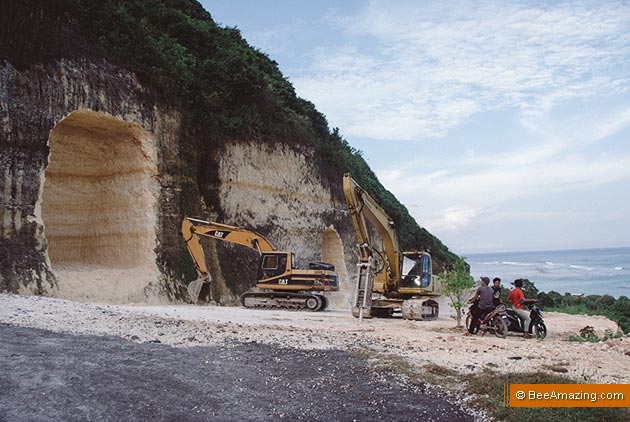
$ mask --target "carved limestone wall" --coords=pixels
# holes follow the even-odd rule
[[[235,142],[226,145],[217,158],[220,185],[219,190],[220,205],[227,223],[254,228],[266,236],[277,249],[295,251],[298,267],[307,268],[310,262],[322,261],[334,264],[340,278],[340,293],[330,293],[331,307],[349,307],[351,290],[346,261],[351,262],[356,252],[354,234],[347,212],[346,205],[335,186],[331,186],[322,173],[316,157],[310,149],[291,147],[285,144],[258,144],[251,142]]]
[[[3,170],[0,201],[0,290],[21,293],[46,294],[75,299],[116,302],[165,300],[169,277],[158,270],[156,249],[161,240],[168,215],[160,211],[158,204],[167,203],[177,179],[176,175],[164,170],[164,159],[177,154],[180,119],[177,112],[151,101],[132,74],[105,63],[59,61],[45,66],[32,66],[20,71],[5,61],[0,68],[0,149],[0,164]]]
[[[28,294],[42,294],[88,301],[117,303],[186,300],[186,284],[195,277],[178,229],[185,214],[206,218],[220,217],[224,223],[244,226],[263,233],[280,249],[290,249],[297,255],[299,267],[307,267],[309,262],[322,261],[333,263],[340,277],[341,293],[330,294],[331,307],[348,308],[356,260],[356,242],[341,191],[341,175],[331,174],[310,148],[281,140],[263,143],[243,140],[202,140],[216,143],[204,153],[190,150],[194,134],[203,134],[203,128],[192,128],[183,123],[185,115],[160,101],[137,81],[133,74],[104,62],[62,60],[18,69],[5,61],[0,64],[0,291]],[[258,257],[250,250],[209,241],[205,246],[214,282],[211,299],[223,304],[235,304],[239,294],[253,288]]]
[[[56,294],[64,298],[87,300],[104,300],[114,302],[144,301],[147,297],[157,295],[144,291],[158,280],[158,269],[156,263],[156,249],[159,188],[157,180],[157,153],[156,142],[149,133],[133,123],[128,123],[105,114],[86,110],[73,111],[51,130],[49,141],[50,154],[42,185],[41,214],[36,211],[42,222],[52,269],[58,280]]]

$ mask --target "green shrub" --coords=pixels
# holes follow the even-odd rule
[[[528,279],[521,279],[523,284],[521,288],[525,297],[528,298],[536,298],[539,291],[535,286],[533,282]]]
[[[627,297],[621,296],[618,300],[609,295],[591,295],[584,297],[573,297],[568,293],[563,296],[561,301],[554,301],[554,305],[546,308],[548,310],[574,314],[597,315],[601,315],[605,316],[618,324],[620,330],[627,334],[630,333],[630,301]]]
[[[544,292],[539,292],[536,297],[539,301],[539,304],[541,308],[548,308],[553,307],[555,303],[552,297],[548,294]]]
[[[612,306],[615,302],[615,298],[609,295],[606,295],[606,294],[601,296],[596,299],[596,302],[599,307],[608,307]]]
[[[527,279],[523,279],[523,291],[526,297],[535,297],[540,301],[539,304],[544,310],[554,311],[572,314],[601,315],[605,316],[618,324],[621,331],[626,334],[630,333],[630,300],[625,296],[621,296],[617,299],[609,295],[591,295],[580,297],[575,297],[568,293],[562,295],[556,291],[544,292],[539,292],[534,283]]]
[[[472,276],[468,273],[468,269],[467,265],[463,259],[458,259],[450,271],[445,271],[439,274],[438,280],[442,283],[445,295],[450,299],[450,305],[456,310],[456,326],[461,327],[462,310],[466,305],[464,295],[469,289],[475,286],[475,282]]]

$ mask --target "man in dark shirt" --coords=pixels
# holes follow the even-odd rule
[[[496,276],[493,280],[493,287],[492,285],[493,293],[493,307],[496,307],[495,308],[502,303],[501,294],[501,286],[500,288],[501,279],[497,277]]]
[[[489,285],[489,277],[481,277],[481,284],[478,288],[475,294],[467,303],[474,303],[478,298],[479,300],[476,311],[467,332],[463,335],[469,335],[473,334],[478,321],[484,317],[494,309],[493,304],[493,289]]]

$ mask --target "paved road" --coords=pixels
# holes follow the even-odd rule
[[[162,344],[139,344],[116,337],[80,336],[0,324],[0,421],[121,421],[140,420],[163,421],[370,421],[378,420],[399,421],[472,421],[472,417],[462,412],[458,406],[435,396],[421,385],[407,386],[370,373],[365,362],[342,351],[297,350],[254,343],[235,343],[222,347],[173,348]]]

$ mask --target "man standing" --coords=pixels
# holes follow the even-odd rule
[[[479,320],[483,318],[490,312],[493,310],[493,290],[489,285],[489,277],[481,277],[481,284],[478,288],[475,294],[467,303],[474,303],[478,298],[479,300],[477,308],[467,332],[463,335],[469,335],[473,334],[477,325]]]

